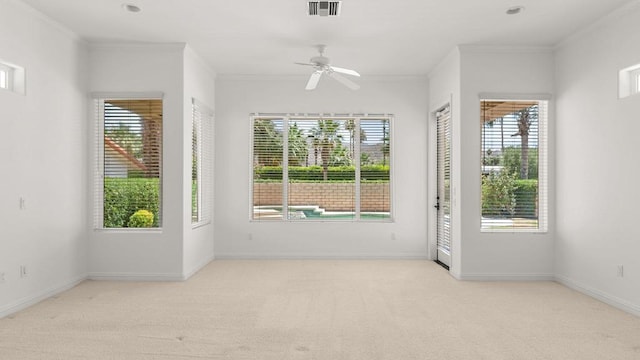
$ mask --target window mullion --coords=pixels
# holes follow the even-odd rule
[[[360,125],[360,117],[354,119],[354,124],[355,129],[354,134],[354,138],[350,140],[354,142],[354,157],[353,161],[355,164],[355,180],[354,178],[355,186],[355,220],[358,221],[360,220],[361,206],[361,160],[360,156],[361,152],[360,146],[361,142],[360,140],[361,138],[360,134],[361,130]]]
[[[289,220],[288,182],[288,155],[289,121],[289,116],[283,117],[282,152],[282,207],[282,214],[284,220]]]

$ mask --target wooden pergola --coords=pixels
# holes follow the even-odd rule
[[[538,101],[481,101],[481,119],[482,123],[490,122],[491,121],[519,111],[530,107],[538,104]]]

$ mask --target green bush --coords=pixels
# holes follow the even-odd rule
[[[104,178],[104,228],[123,228],[128,227],[130,217],[138,210],[145,209],[149,211],[153,214],[159,214],[159,179],[141,178],[132,179],[122,178]],[[152,227],[159,227],[158,216],[154,216]]]
[[[515,190],[514,192],[516,201],[515,212],[515,217],[530,218],[536,218],[537,214],[536,207],[537,209],[538,187],[538,181],[534,179],[527,180],[515,180]]]
[[[304,167],[290,166],[288,174],[289,180],[296,181],[323,181],[323,175],[322,166],[313,166]],[[389,166],[377,165],[363,165],[361,168],[361,180],[389,180]],[[340,166],[338,167],[328,167],[328,181],[334,181],[354,180],[355,176],[355,166]],[[278,166],[263,166],[255,169],[254,179],[265,180],[282,180],[282,167]]]
[[[147,228],[152,227],[154,220],[154,215],[150,211],[142,209],[137,211],[129,218],[128,227],[131,228]]]
[[[517,147],[508,147],[504,149],[503,160],[503,165],[505,170],[509,172],[515,173],[519,177],[521,165],[521,149]],[[534,148],[530,148],[528,154],[528,179],[538,179],[538,149]]]
[[[502,171],[497,173],[491,173],[482,177],[482,215],[493,217],[500,216],[509,217],[514,215],[516,206],[516,201],[515,192],[516,188],[515,181],[515,175],[506,171]]]

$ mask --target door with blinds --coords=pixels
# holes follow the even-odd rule
[[[443,265],[448,268],[451,262],[451,248],[450,244],[451,234],[451,145],[450,106],[448,105],[436,112],[437,142],[437,197],[435,206],[437,210],[437,228],[436,232],[437,244],[437,255],[436,260]]]

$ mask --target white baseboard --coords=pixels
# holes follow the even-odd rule
[[[555,280],[559,283],[586,295],[594,298],[619,309],[637,316],[640,316],[640,306],[593,288],[575,281],[567,277],[560,275],[556,275]]]
[[[188,271],[183,275],[183,280],[187,280],[199,271],[210,263],[210,262],[214,260],[214,255],[212,254],[206,258],[194,267]]]
[[[88,280],[107,281],[180,281],[184,281],[185,277],[182,273],[177,273],[126,273],[108,272],[104,273],[98,272],[93,272],[88,275]]]
[[[7,305],[0,307],[0,319],[36,304],[46,299],[68,290],[76,286],[83,281],[87,279],[87,276],[83,275],[66,283],[46,289],[30,296],[25,297]]]
[[[240,260],[244,259],[251,260],[255,259],[258,260],[329,260],[429,260],[428,254],[403,253],[393,254],[332,254],[328,253],[324,254],[294,253],[215,253],[215,259],[220,260]]]
[[[555,279],[553,274],[537,274],[535,273],[531,274],[521,273],[523,274],[503,273],[488,273],[466,274],[461,274],[452,274],[456,279],[466,281],[554,281]]]

